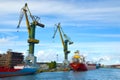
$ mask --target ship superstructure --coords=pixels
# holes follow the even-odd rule
[[[10,50],[8,50],[6,54],[0,54],[0,67],[5,68],[15,68],[13,67],[19,64],[23,64],[24,62],[24,58],[23,53],[18,52],[14,52]],[[1,69],[0,71],[1,73]]]

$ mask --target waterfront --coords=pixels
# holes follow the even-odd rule
[[[100,69],[92,70],[84,72],[76,72],[70,71],[66,72],[68,71],[64,72],[45,72],[32,75],[21,76],[9,77],[4,78],[0,78],[0,80],[120,80],[120,74],[119,76],[120,72],[120,69],[114,69],[106,68],[102,68]]]

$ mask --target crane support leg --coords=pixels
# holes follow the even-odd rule
[[[36,57],[34,55],[34,47],[36,43],[39,43],[39,40],[36,40],[35,37],[35,27],[37,27],[33,24],[30,25],[30,31],[31,29],[28,41],[29,45],[29,53],[27,57],[26,58],[28,64],[31,65],[31,64],[36,65]]]
[[[36,66],[36,59],[37,59],[34,55],[30,54],[28,54],[28,56],[26,58],[26,63],[31,66]]]

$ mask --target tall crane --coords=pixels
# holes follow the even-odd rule
[[[68,42],[70,46],[72,44],[74,43],[70,40],[70,39],[63,31],[59,22],[57,26],[56,24],[57,27],[54,33],[53,37],[54,39],[57,32],[58,31],[59,31],[60,37],[62,43],[64,54],[64,58],[67,62],[68,60],[68,53],[69,55],[70,51],[68,51]]]
[[[20,19],[19,19],[19,22],[17,28],[19,28],[20,27],[20,24],[22,20],[24,15],[25,15],[25,18],[26,18],[26,26],[27,26],[28,34],[29,35],[28,43],[29,43],[29,50],[28,50],[29,51],[29,54],[27,58],[28,61],[31,61],[32,60],[32,63],[35,63],[37,61],[35,60],[35,56],[34,56],[34,46],[35,46],[35,44],[38,44],[39,43],[39,40],[35,39],[35,28],[36,28],[36,26],[40,26],[41,27],[44,28],[44,24],[38,22],[38,20],[41,19],[39,17],[36,16],[34,16],[31,13],[27,5],[27,2],[24,7],[21,9]],[[31,24],[29,19],[31,18]],[[28,14],[30,15],[28,16]],[[29,17],[31,17],[29,18]]]

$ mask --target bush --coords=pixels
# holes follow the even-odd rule
[[[50,69],[56,68],[56,62],[54,61],[51,61],[49,64],[48,62],[49,68]]]

